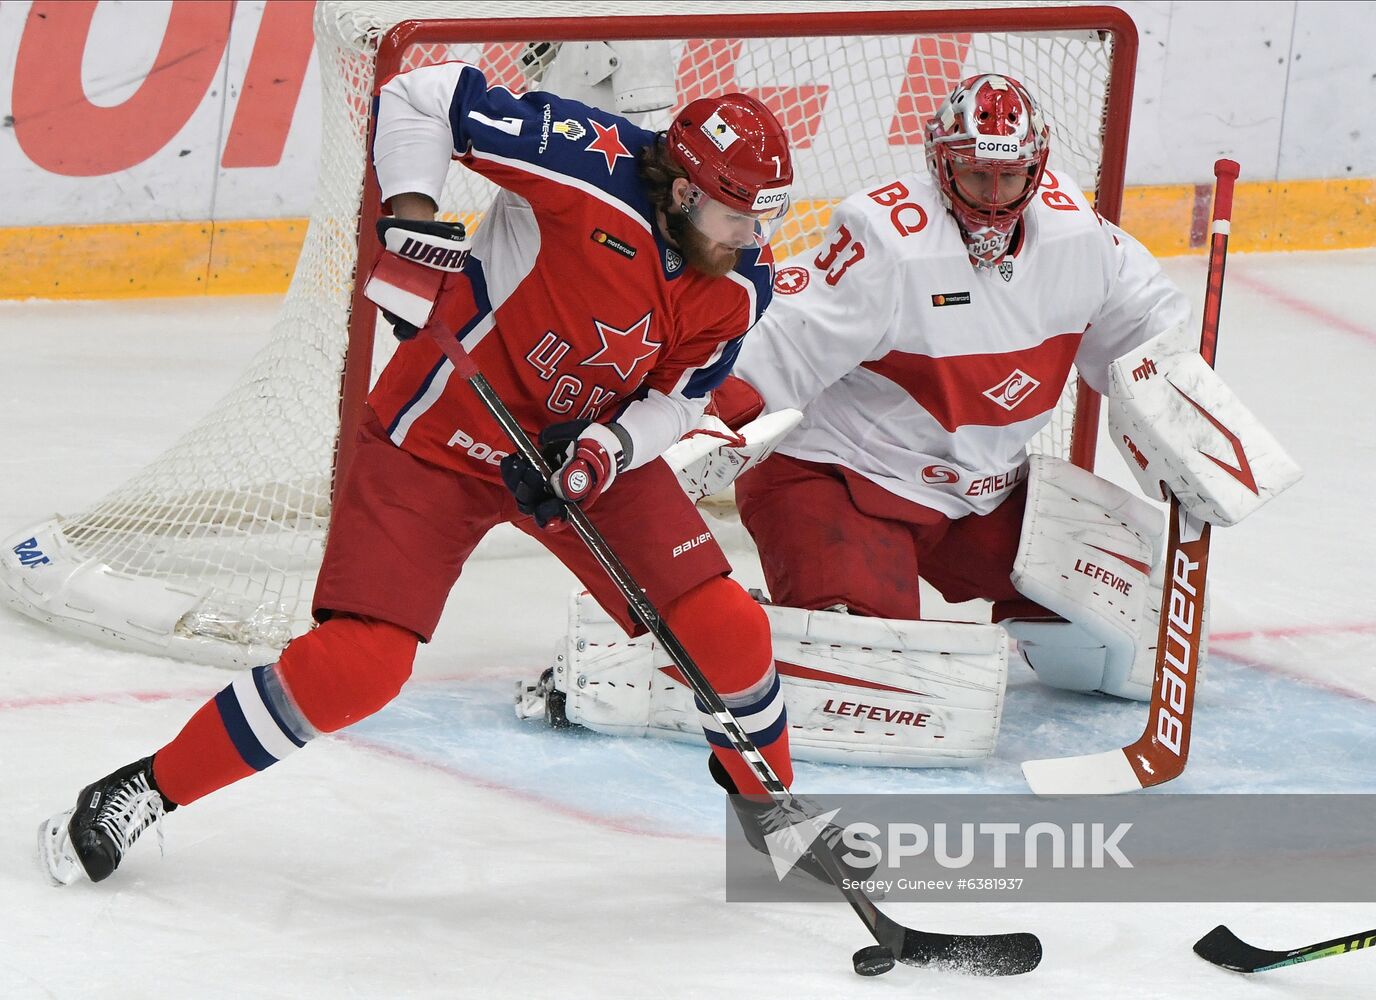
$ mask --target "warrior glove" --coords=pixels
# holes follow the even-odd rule
[[[471,249],[463,224],[437,221],[423,221],[383,218],[378,221],[377,231],[384,250],[375,263],[364,286],[364,295],[380,308],[398,340],[408,341],[429,324],[450,276],[462,271],[467,262]]]

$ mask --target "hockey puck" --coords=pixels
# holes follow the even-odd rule
[[[887,948],[879,944],[875,944],[861,949],[853,954],[853,967],[855,972],[860,975],[869,977],[881,975],[893,969],[895,962],[895,958]]]

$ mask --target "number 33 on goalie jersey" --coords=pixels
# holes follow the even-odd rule
[[[744,250],[734,272],[716,279],[691,269],[659,233],[654,209],[638,175],[636,157],[656,136],[615,115],[540,91],[517,97],[501,87],[489,88],[482,72],[469,64],[454,62],[410,70],[387,81],[380,90],[374,161],[384,200],[405,192],[424,193],[437,202],[452,157],[501,188],[476,228],[470,261],[436,307],[527,432],[574,418],[611,419],[647,395],[655,418],[629,423],[635,467],[651,460],[692,426],[712,390],[732,369],[741,340],[771,300],[772,258],[768,246]],[[496,481],[500,458],[511,448],[503,433],[435,344],[422,337],[401,345],[368,400],[394,443],[428,461]]]
[[[990,512],[1022,478],[1026,444],[1050,421],[1074,364],[1094,389],[1107,391],[1109,363],[1188,317],[1188,303],[1139,242],[1097,216],[1081,191],[1067,177],[1050,170],[1023,218],[1024,235],[998,269],[974,269],[957,225],[923,172],[877,184],[839,204],[820,246],[779,265],[774,304],[743,347],[736,373],[758,388],[769,411],[787,407],[804,410],[805,419],[777,450],[797,458],[849,467],[892,493],[954,517]]]

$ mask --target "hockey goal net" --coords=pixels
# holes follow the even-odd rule
[[[320,171],[308,234],[271,339],[231,391],[159,459],[89,509],[11,535],[0,552],[0,591],[17,610],[52,625],[124,646],[228,667],[268,662],[289,638],[308,627],[310,598],[328,524],[336,452],[391,345],[356,290],[354,277],[376,251],[372,224],[380,208],[365,157],[375,82],[403,69],[449,59],[469,60],[515,93],[532,87],[521,55],[530,41],[589,47],[607,39],[667,44],[674,108],[701,95],[740,89],[760,97],[784,122],[795,150],[795,209],[775,248],[782,259],[818,244],[836,200],[922,164],[921,125],[958,80],[976,71],[1003,72],[1025,81],[1043,102],[1053,127],[1051,169],[1075,177],[1107,219],[1118,218],[1137,35],[1127,15],[1108,7],[706,2],[683,4],[630,2],[452,4],[452,2],[323,2],[317,6],[316,33],[323,94]],[[1099,402],[1072,387],[1036,448],[1091,465]],[[440,211],[477,226],[493,193],[487,182],[454,165]],[[640,121],[663,128],[670,109]]]

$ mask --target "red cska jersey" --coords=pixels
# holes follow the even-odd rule
[[[456,62],[410,70],[389,80],[380,91],[374,162],[384,199],[406,192],[424,193],[437,201],[452,156],[502,188],[473,236],[473,253],[455,291],[460,298],[455,334],[523,427],[533,435],[549,424],[580,418],[619,422],[633,441],[629,468],[649,463],[693,425],[712,391],[730,372],[744,336],[770,302],[773,273],[768,245],[743,251],[735,272],[714,279],[689,268],[658,231],[655,213],[637,173],[636,154],[657,136],[616,115],[539,91],[516,97],[467,64]],[[419,338],[401,345],[368,398],[394,443],[427,461],[495,481],[511,443],[434,342]]]

